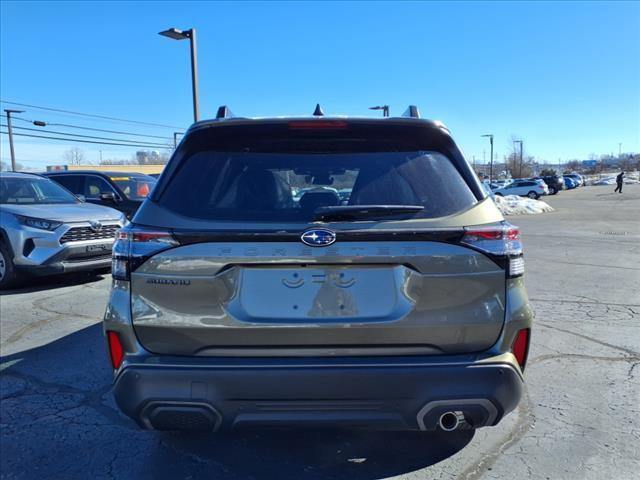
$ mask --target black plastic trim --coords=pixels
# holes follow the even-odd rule
[[[173,230],[172,234],[181,245],[215,242],[300,242],[301,235],[306,230],[285,231],[281,230],[275,231],[207,231]],[[458,243],[464,235],[464,229],[444,229],[440,230],[373,231],[336,231],[336,242],[398,241],[431,241],[451,243]]]
[[[356,425],[368,428],[390,428],[404,430],[435,429],[435,422],[423,417],[421,426],[417,415],[426,404],[445,400],[455,405],[457,399],[485,399],[496,407],[495,424],[506,414],[516,407],[523,393],[523,380],[516,368],[506,363],[487,364],[431,365],[395,366],[378,358],[376,364],[336,367],[329,361],[317,366],[305,367],[296,360],[280,360],[280,368],[264,364],[257,367],[218,368],[200,358],[198,367],[149,365],[125,367],[115,381],[114,396],[120,409],[143,426],[149,428],[148,422],[144,421],[145,407],[152,402],[157,405],[196,402],[211,406],[221,417],[220,430],[229,430],[244,424],[321,424]],[[485,424],[482,414],[474,424],[478,426]],[[433,409],[434,415],[442,413]]]

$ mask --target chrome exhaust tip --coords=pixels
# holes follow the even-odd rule
[[[438,424],[441,429],[448,432],[457,430],[465,427],[467,423],[465,419],[464,413],[461,411],[449,411],[444,413],[439,417]]]

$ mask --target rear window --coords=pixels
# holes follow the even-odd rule
[[[157,202],[163,207],[184,216],[207,220],[274,222],[311,222],[318,207],[346,205],[414,205],[425,206],[423,211],[383,218],[433,218],[449,215],[467,209],[478,201],[447,155],[433,151],[354,153],[272,153],[199,151],[184,159]]]
[[[155,178],[149,176],[119,175],[114,175],[109,177],[122,191],[126,197],[132,200],[143,200],[150,194],[153,187],[157,181]]]

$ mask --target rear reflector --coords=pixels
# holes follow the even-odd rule
[[[118,369],[122,363],[124,354],[121,342],[117,333],[112,331],[108,331],[107,334],[108,343],[111,362],[113,368]]]
[[[512,351],[522,370],[524,369],[528,355],[529,343],[529,337],[530,329],[521,329],[517,334],[512,346]]]

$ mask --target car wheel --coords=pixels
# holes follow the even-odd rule
[[[11,256],[8,249],[4,243],[0,241],[0,289],[6,289],[16,285],[17,281],[17,276]]]
[[[538,199],[539,197],[539,196],[536,192],[532,191],[530,191],[529,193],[528,191],[527,197],[533,199]]]
[[[554,187],[549,187],[549,194],[554,195],[558,192],[557,191]]]

